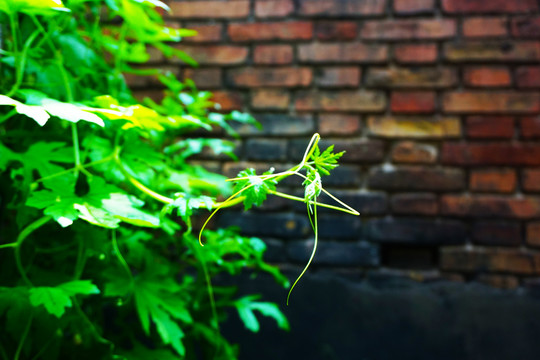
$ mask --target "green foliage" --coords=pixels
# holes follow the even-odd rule
[[[314,134],[306,149],[301,162],[287,170],[279,173],[274,173],[273,168],[261,175],[256,175],[255,170],[251,168],[240,172],[237,177],[229,180],[236,182],[232,195],[225,201],[208,217],[199,234],[199,241],[202,245],[201,238],[206,225],[219,209],[242,200],[246,211],[254,205],[259,207],[269,194],[286,198],[292,200],[306,203],[308,217],[314,233],[314,246],[310,257],[305,267],[290,288],[287,298],[287,305],[293,289],[309,267],[317,250],[318,236],[317,205],[355,215],[360,215],[357,211],[335,197],[323,188],[321,175],[329,175],[331,170],[338,166],[337,161],[345,152],[333,153],[333,144],[321,153],[318,145],[320,134]],[[302,198],[276,191],[276,185],[285,178],[294,175],[303,178],[304,198]],[[251,331],[258,329],[258,324],[252,310],[257,309],[268,316],[272,316],[267,307],[262,310],[260,306],[248,306],[244,304],[240,310],[240,301],[237,306],[240,316]],[[340,206],[318,203],[316,198],[323,192],[336,202]]]
[[[162,70],[136,67],[148,61],[150,47],[192,65],[194,60],[170,44],[196,32],[166,27],[157,10],[169,11],[166,4],[156,0],[0,0],[1,49],[0,56],[0,258],[0,327],[4,330],[0,339],[0,358],[37,359],[89,358],[94,359],[195,359],[200,351],[203,358],[235,360],[239,350],[218,332],[228,308],[234,308],[251,331],[260,329],[253,311],[274,318],[280,328],[287,329],[289,324],[276,305],[259,301],[254,295],[238,299],[233,288],[211,285],[213,277],[240,274],[244,268],[268,273],[286,287],[288,282],[278,269],[262,261],[266,245],[259,239],[239,236],[237,229],[221,229],[205,232],[206,247],[201,249],[192,233],[192,219],[202,212],[237,203],[217,203],[217,196],[230,196],[232,189],[222,176],[190,164],[190,158],[207,150],[234,157],[234,142],[200,137],[200,132],[220,127],[234,137],[232,122],[254,123],[252,116],[238,112],[220,114],[210,92],[200,92],[191,81],[181,82]],[[146,99],[141,103],[132,96],[123,75],[155,76],[164,87],[164,99],[159,103]],[[274,187],[272,180],[254,181],[247,204],[259,205]],[[197,129],[199,137],[189,137]]]

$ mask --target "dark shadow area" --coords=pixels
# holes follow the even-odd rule
[[[477,284],[467,284],[436,281],[429,283],[419,283],[401,277],[376,275],[358,283],[330,273],[306,274],[292,295],[289,308],[285,306],[287,290],[278,288],[271,280],[260,277],[252,281],[246,277],[238,283],[242,292],[258,292],[263,294],[264,300],[276,301],[281,306],[291,322],[291,332],[281,332],[272,320],[262,319],[261,333],[253,334],[246,330],[233,314],[223,328],[223,332],[231,341],[241,343],[241,360],[304,360],[434,360],[477,360],[538,359],[540,354],[540,295],[523,289],[513,290],[500,290]]]

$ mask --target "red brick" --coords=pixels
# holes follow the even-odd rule
[[[176,47],[193,57],[200,65],[235,65],[244,63],[246,61],[248,54],[248,48],[241,46],[219,45],[206,46],[178,45]]]
[[[463,21],[463,35],[466,37],[502,37],[507,35],[507,22],[506,18],[500,17],[493,17],[489,18],[483,17],[475,17],[473,18],[465,18]]]
[[[508,13],[531,12],[538,10],[538,4],[536,0],[518,0],[514,1],[504,0],[491,0],[487,1],[483,0],[442,0],[442,7],[445,12],[454,13],[461,13],[465,14],[470,13]]]
[[[197,35],[192,37],[188,37],[182,38],[183,42],[198,43],[202,43],[219,42],[221,39],[222,30],[223,28],[221,24],[216,24],[208,25],[204,24],[199,25],[189,24],[184,27],[189,29],[197,31]]]
[[[260,18],[282,17],[286,17],[294,12],[294,5],[293,0],[257,0],[255,3],[255,15]]]
[[[521,37],[540,38],[540,16],[536,16],[534,17],[526,17],[516,18],[512,19],[511,27],[512,29],[512,35],[517,37]]]
[[[436,147],[432,145],[419,143],[410,141],[403,141],[396,144],[392,150],[391,155],[392,161],[396,163],[427,164],[434,164],[437,160],[437,156],[438,152]]]
[[[466,118],[466,133],[469,138],[512,138],[515,132],[514,125],[514,118],[502,116],[471,116]]]
[[[417,19],[413,20],[382,20],[364,21],[360,36],[364,39],[379,40],[400,40],[423,39],[443,39],[453,37],[456,33],[456,25],[455,20],[449,19]]]
[[[278,68],[242,68],[229,70],[227,78],[232,85],[238,87],[305,87],[310,85],[312,80],[312,69],[304,67],[299,68],[287,67],[280,67]]]
[[[502,222],[499,220],[495,221],[478,221],[473,223],[471,234],[472,239],[474,243],[483,245],[502,246],[517,246],[521,245],[521,231],[519,223],[513,222]]]
[[[502,41],[498,42],[488,41],[464,41],[466,42],[446,43],[444,47],[445,58],[450,61],[459,62],[479,61],[502,62],[521,62],[536,61],[540,60],[540,42],[530,41]]]
[[[219,104],[219,110],[224,111],[239,110],[243,108],[243,103],[242,96],[238,93],[226,91],[214,91],[212,100],[218,104]]]
[[[508,68],[496,67],[469,67],[465,68],[464,75],[464,79],[466,84],[471,86],[484,87],[501,87],[507,86],[511,84],[511,76],[510,72]]]
[[[142,103],[144,99],[145,98],[149,98],[153,100],[154,102],[159,103],[163,100],[164,96],[164,94],[163,90],[152,89],[148,90],[141,89],[139,90],[137,89],[133,91],[133,95],[137,100],[138,101]]]
[[[524,138],[540,138],[540,116],[535,116],[537,117],[528,117],[522,118],[520,122],[521,132],[521,136]]]
[[[393,166],[388,168],[384,167],[371,168],[368,177],[368,187],[371,189],[392,190],[427,191],[450,191],[461,190],[465,188],[465,175],[463,170],[451,168],[440,168],[417,166]]]
[[[296,109],[300,111],[341,111],[365,112],[382,111],[386,108],[386,99],[384,93],[380,92],[362,91],[304,91],[298,93],[296,98],[295,105]]]
[[[293,48],[289,45],[260,45],[255,47],[254,52],[254,62],[258,64],[270,64],[277,65],[290,64],[293,60]]]
[[[524,169],[522,175],[522,184],[523,190],[530,192],[540,192],[540,168],[533,168],[529,169]]]
[[[461,124],[459,118],[455,117],[447,117],[439,118],[415,116],[416,117],[402,116],[370,116],[368,119],[368,130],[371,135],[389,138],[436,138],[459,137],[461,134]]]
[[[538,273],[538,266],[540,259],[540,255],[524,252],[518,249],[484,248],[477,247],[473,249],[461,248],[453,248],[443,248],[440,255],[440,260],[441,266],[444,270],[448,270],[470,272],[497,272],[512,273],[524,275],[530,275]]]
[[[391,67],[377,68],[369,68],[366,77],[366,85],[371,87],[392,88],[444,88],[454,86],[457,82],[457,74],[455,69],[447,68],[424,67],[414,68],[399,68]]]
[[[506,196],[486,195],[471,196],[461,195],[444,195],[441,199],[441,213],[444,215],[474,217],[485,217],[508,218],[522,219],[537,218],[540,216],[540,198],[536,197],[519,198]]]
[[[194,18],[202,19],[219,18],[225,19],[238,18],[244,18],[248,16],[250,11],[250,0],[220,1],[210,1],[197,0],[193,1],[175,1],[168,3],[175,18],[189,19]]]
[[[431,113],[435,111],[436,106],[435,102],[436,98],[435,92],[421,91],[401,91],[397,92],[392,92],[391,97],[391,111],[397,113]]]
[[[485,92],[480,92],[465,91],[461,92],[452,92],[443,94],[443,111],[450,113],[535,113],[540,111],[540,93],[527,93],[507,91]]]
[[[198,87],[203,89],[210,88],[217,88],[222,86],[221,75],[221,69],[217,68],[211,68],[197,69],[187,68],[184,72],[184,78],[188,78],[193,80]]]
[[[320,74],[317,79],[316,83],[321,87],[358,87],[360,80],[360,69],[357,67],[325,67],[320,69]]]
[[[540,144],[531,143],[457,143],[447,142],[443,144],[442,151],[442,161],[444,164],[463,165],[484,165],[515,166],[540,165]]]
[[[395,13],[399,15],[413,15],[431,13],[434,11],[435,4],[435,0],[394,0],[393,5]]]
[[[339,114],[319,114],[319,131],[323,136],[328,135],[342,135],[348,136],[356,134],[360,130],[361,126],[360,117],[357,115]]]
[[[290,95],[286,92],[281,89],[280,90],[264,89],[258,89],[253,92],[252,97],[251,104],[254,109],[279,110],[287,110],[290,100]]]
[[[299,13],[302,15],[323,15],[328,17],[331,16],[351,16],[374,15],[383,14],[386,7],[386,0],[308,0],[299,0],[300,6]]]
[[[294,22],[283,22],[261,23],[235,23],[229,24],[228,33],[232,41],[254,41],[277,40],[310,40],[313,36],[313,23],[304,21],[296,21]]]
[[[406,193],[402,194],[396,194],[391,197],[391,204],[392,212],[397,214],[412,215],[436,215],[439,210],[438,201],[436,195],[428,193]]]
[[[540,88],[540,66],[523,66],[517,68],[516,73],[516,82],[518,87],[523,88]]]
[[[396,44],[394,51],[394,55],[397,62],[404,63],[418,64],[429,63],[434,63],[437,59],[437,46],[434,44]]]
[[[517,182],[517,177],[515,171],[511,169],[482,169],[480,170],[472,170],[470,176],[470,188],[472,191],[483,192],[494,192],[509,193],[515,190]]]
[[[315,24],[315,37],[321,40],[350,40],[356,38],[358,32],[358,28],[357,23],[349,21],[320,21]]]
[[[319,147],[325,149],[334,143],[336,152],[345,151],[348,155],[339,160],[345,163],[352,162],[360,164],[365,164],[366,162],[377,163],[383,159],[384,155],[384,145],[383,141],[358,138],[352,139],[335,139],[328,141],[321,140]],[[354,205],[359,200],[358,197],[351,196],[351,201],[347,201],[347,196],[343,197],[343,199],[352,206],[356,208]],[[299,161],[304,152],[305,143],[302,148],[299,148],[298,155]],[[372,208],[365,212],[381,214],[381,212]],[[377,199],[375,207],[380,208],[380,201],[377,205]],[[359,207],[364,207],[365,205],[360,201]],[[377,198],[376,196],[368,197],[369,199]],[[364,197],[368,194],[361,195],[359,197]]]
[[[526,240],[527,244],[532,246],[539,247],[540,245],[540,222],[533,222],[528,224],[527,223],[526,232]]]
[[[328,62],[337,63],[353,62],[358,63],[378,63],[386,61],[388,57],[388,47],[385,45],[372,44],[354,43],[312,43],[298,46],[299,58],[301,62],[314,63]]]

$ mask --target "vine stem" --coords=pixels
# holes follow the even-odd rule
[[[20,356],[22,349],[27,337],[30,330],[33,319],[33,314],[31,313],[29,317],[29,319],[22,335],[17,348],[16,352],[14,356],[14,360],[18,360]]]
[[[52,218],[49,216],[45,216],[28,225],[27,227],[20,232],[15,242],[1,245],[0,244],[0,248],[14,247],[15,260],[17,268],[23,280],[28,286],[32,287],[33,285],[27,276],[21,261],[20,250],[25,239],[33,232],[48,222]]]

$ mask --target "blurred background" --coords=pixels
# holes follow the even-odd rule
[[[199,61],[199,68],[188,68],[155,56],[153,60],[181,77],[193,79],[200,89],[211,90],[224,110],[244,110],[254,115],[263,125],[262,131],[247,127],[239,128],[238,151],[239,163],[209,153],[197,160],[232,177],[245,167],[254,167],[259,173],[271,167],[287,168],[300,160],[312,134],[319,131],[323,147],[332,144],[345,153],[333,175],[323,178],[323,185],[361,213],[360,217],[320,210],[320,245],[314,263],[293,293],[286,312],[291,321],[291,334],[279,332],[274,324],[263,325],[263,336],[253,336],[232,320],[227,326],[225,335],[243,344],[243,359],[537,359],[540,353],[540,126],[540,1],[532,0],[188,0],[168,2],[173,12],[167,20],[175,26],[198,30],[199,34],[178,46]],[[243,214],[240,208],[223,210],[218,223],[240,225],[244,234],[262,237],[269,246],[267,257],[294,280],[309,258],[314,240],[303,204],[273,197],[261,208]],[[285,306],[287,292],[264,278],[246,279],[242,289],[259,292]],[[139,96],[160,97],[160,89],[142,78],[132,78],[131,83]],[[284,191],[302,194],[300,182],[286,181]]]

